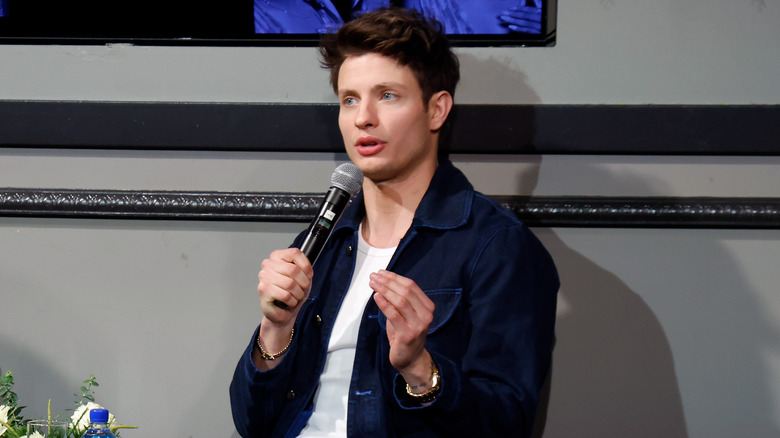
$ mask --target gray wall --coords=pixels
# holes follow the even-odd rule
[[[101,384],[97,400],[116,412],[119,420],[143,428],[124,436],[160,435],[211,438],[233,438],[227,391],[234,364],[260,317],[255,288],[258,263],[272,249],[287,245],[303,224],[0,218],[0,368],[16,372],[17,389],[30,417],[44,416],[49,397],[57,413],[69,407],[81,381],[94,372]],[[776,436],[780,431],[780,230],[560,229],[535,229],[554,255],[563,279],[549,408],[546,417],[545,437],[687,437]],[[460,49],[464,79],[456,100],[466,103],[780,104],[780,25],[780,2],[773,0],[560,0],[558,45],[553,48]],[[0,46],[0,99],[162,101],[333,102],[325,73],[319,70],[313,48],[213,48],[41,46]],[[346,157],[328,154],[53,150],[0,148],[0,187],[257,191],[324,191],[332,169]],[[488,194],[674,196],[780,196],[780,157],[535,156],[501,157],[471,155],[453,157],[480,190]]]

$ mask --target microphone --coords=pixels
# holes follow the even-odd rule
[[[334,226],[341,217],[346,207],[354,196],[362,189],[363,175],[360,169],[352,163],[343,163],[335,169],[331,177],[331,186],[320,205],[318,213],[308,228],[307,234],[300,248],[313,265],[320,254]]]
[[[352,163],[345,163],[338,166],[334,171],[331,177],[331,186],[320,205],[318,213],[309,226],[305,237],[300,249],[313,265],[319,256],[335,225],[352,199],[362,189],[363,176],[362,171]],[[274,303],[278,308],[287,309],[287,305],[275,299]]]

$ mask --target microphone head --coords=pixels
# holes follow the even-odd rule
[[[352,163],[345,163],[338,166],[334,171],[331,177],[331,185],[339,188],[349,193],[351,198],[354,196],[361,190],[364,176],[361,170]]]

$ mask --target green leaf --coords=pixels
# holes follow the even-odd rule
[[[12,390],[14,385],[13,372],[9,370],[4,373],[0,378],[0,398],[4,404],[13,408],[18,404],[18,397],[16,393]]]

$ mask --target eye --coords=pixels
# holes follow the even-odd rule
[[[342,104],[345,106],[353,106],[358,101],[353,97],[346,97],[342,99]]]
[[[383,92],[381,99],[384,100],[392,100],[396,99],[397,96],[394,94],[389,92],[385,92],[384,94]]]

